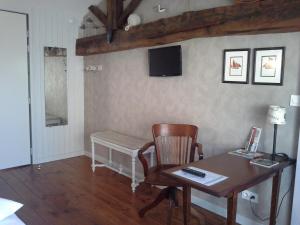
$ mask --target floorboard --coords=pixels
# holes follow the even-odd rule
[[[137,211],[143,206],[153,200],[158,192],[157,188],[150,188],[143,185],[139,186],[135,194],[131,193],[130,179],[117,173],[105,168],[97,168],[95,173],[92,173],[90,166],[91,162],[89,158],[83,156],[42,164],[41,167],[35,166],[28,166],[5,170],[0,171],[0,197],[7,198],[23,203],[24,207],[19,210],[17,214],[26,224],[31,225],[141,225],[165,225],[168,206],[166,201],[158,207],[148,212],[144,218],[139,218]],[[220,225],[225,223],[224,218],[213,214],[196,206],[196,210],[201,213],[205,219],[206,225]],[[181,208],[175,209],[173,218],[172,225],[182,225],[182,217]],[[199,224],[197,218],[193,218],[190,225]]]

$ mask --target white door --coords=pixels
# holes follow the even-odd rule
[[[27,44],[27,15],[3,11],[0,11],[0,169],[13,167],[30,164],[30,132],[28,94],[28,67]]]

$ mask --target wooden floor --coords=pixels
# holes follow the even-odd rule
[[[16,214],[28,225],[137,225],[164,225],[166,222],[167,202],[152,210],[143,218],[139,218],[137,210],[150,201],[158,193],[156,188],[150,189],[142,186],[138,188],[136,194],[132,194],[130,185],[131,181],[127,178],[105,168],[97,168],[95,173],[93,174],[90,167],[91,162],[88,157],[79,157],[42,164],[40,169],[36,166],[29,166],[0,171],[0,197],[7,198],[23,203],[25,206]],[[217,225],[224,224],[224,219],[198,208],[205,216],[206,220],[206,225]],[[181,207],[175,210],[173,221],[173,225],[183,224],[182,219]],[[199,224],[194,218],[191,224]]]

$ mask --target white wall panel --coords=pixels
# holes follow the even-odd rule
[[[83,98],[83,66],[82,57],[75,57],[75,44],[78,33],[79,20],[77,20],[77,14],[39,9],[40,10],[33,10],[30,14],[30,37],[31,35],[30,49],[32,58],[31,61],[32,110],[33,126],[33,153],[34,162],[37,163],[59,159],[83,154],[83,109],[84,105]],[[45,114],[44,83],[44,63],[43,48],[46,46],[67,48],[68,104],[68,113],[69,121],[68,125],[64,126],[51,127],[47,128],[45,125]]]

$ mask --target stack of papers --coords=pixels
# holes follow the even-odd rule
[[[188,167],[188,168],[199,171],[206,174],[206,175],[204,178],[184,172],[185,171],[179,170],[172,173],[178,176],[183,177],[186,179],[188,179],[206,186],[211,186],[215,184],[219,183],[227,179],[228,177],[218,174],[208,171],[194,167]]]

